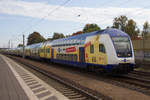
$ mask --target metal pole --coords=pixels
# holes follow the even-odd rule
[[[11,48],[13,48],[13,41],[11,39]]]
[[[23,33],[23,59],[25,56],[25,37]]]
[[[144,46],[145,40],[145,34],[146,30],[144,28],[143,37],[143,60],[144,62],[145,54],[145,44]]]
[[[8,42],[8,48],[10,48],[10,39]]]

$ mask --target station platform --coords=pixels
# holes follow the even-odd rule
[[[9,58],[3,55],[0,55],[0,100],[70,100],[52,87],[47,84],[43,81],[30,72],[25,69],[20,65],[15,62]]]

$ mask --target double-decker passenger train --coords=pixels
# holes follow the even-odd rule
[[[25,47],[25,57],[29,57],[37,59],[44,59],[48,60],[52,62],[70,65],[83,68],[87,68],[91,70],[100,70],[107,73],[125,74],[128,73],[133,70],[135,62],[134,57],[134,55],[132,43],[130,37],[125,33],[120,30],[116,29],[110,29],[112,28],[109,29],[101,30],[74,36],[69,37],[46,42],[29,45]],[[23,52],[23,48],[16,48],[14,49],[9,49],[7,53],[15,55],[19,56],[22,56]]]

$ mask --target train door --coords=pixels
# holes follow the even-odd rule
[[[48,58],[51,58],[51,47],[49,47],[48,50]]]
[[[52,58],[51,57],[51,48],[52,47],[48,46],[47,51],[48,51],[47,56],[48,59]]]
[[[97,64],[98,63],[98,59],[97,61],[99,54],[98,50],[99,40],[98,42],[99,38],[99,35],[94,35],[96,36],[92,36],[87,39],[88,41],[87,40],[84,46],[85,48],[85,61],[86,63]]]
[[[80,47],[79,50],[79,58],[80,62],[85,62],[85,52],[84,47]]]
[[[46,56],[47,52],[46,44],[45,43],[44,50],[44,58],[46,58],[47,54]]]
[[[51,59],[55,58],[54,57],[54,49],[52,47],[51,52]]]

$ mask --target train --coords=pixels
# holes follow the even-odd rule
[[[120,30],[112,28],[108,28],[103,30],[91,32],[65,38],[58,39],[50,41],[43,42],[25,46],[25,54],[24,52],[25,57],[29,57],[34,59],[38,59],[45,60],[55,63],[66,64],[64,65],[69,65],[81,68],[85,68],[89,70],[93,70],[102,72],[106,73],[121,74],[126,74],[134,70],[135,61],[133,49],[132,42],[128,34]],[[9,54],[18,56],[22,56],[23,54],[23,47],[19,47],[17,48],[12,49],[8,49],[5,51]]]

